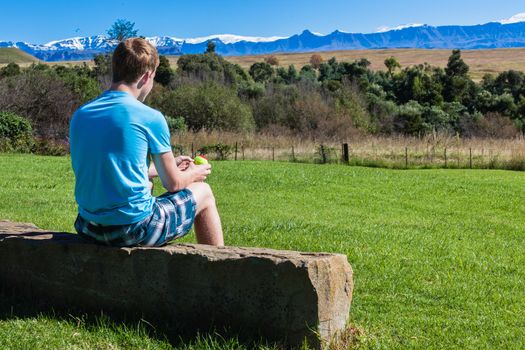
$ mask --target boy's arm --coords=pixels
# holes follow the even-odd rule
[[[175,158],[176,163],[178,168],[183,171],[185,170],[189,167],[189,163],[194,161],[191,157],[187,156],[179,156]],[[150,180],[153,178],[158,176],[158,173],[155,167],[155,165],[153,159],[150,163],[148,171],[148,177]]]
[[[153,154],[152,156],[155,167],[163,186],[170,192],[176,192],[186,187],[193,182],[203,182],[211,172],[211,165],[207,164],[201,165],[195,165],[190,161],[188,167],[184,172],[178,168],[176,160],[171,151],[159,154]]]

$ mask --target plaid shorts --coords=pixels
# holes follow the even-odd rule
[[[101,244],[120,247],[141,246],[160,246],[165,244],[172,240],[182,237],[188,233],[194,221],[196,210],[196,201],[190,189],[184,189],[174,193],[169,192],[155,198],[152,214],[142,221],[128,225],[102,225],[86,220],[78,215],[74,225],[77,232],[81,237],[88,241]]]

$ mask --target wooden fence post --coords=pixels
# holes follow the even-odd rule
[[[349,162],[349,152],[348,143],[344,143],[343,146],[343,161],[348,164]]]
[[[408,149],[409,148],[405,147],[405,168],[408,168]]]
[[[445,147],[444,152],[445,168],[447,168],[447,147],[446,149]]]
[[[325,150],[323,145],[321,143],[320,148],[322,159],[322,163],[325,164],[326,164],[327,161],[326,156]]]
[[[295,160],[294,146],[292,144],[292,151],[291,149],[292,153],[292,162],[295,162],[296,158]]]
[[[470,148],[469,151],[469,156],[470,160],[469,165],[470,163],[470,169],[472,169],[472,148]]]
[[[234,160],[237,161],[238,146],[238,142],[236,142],[235,145],[235,153]]]
[[[273,145],[272,147],[272,161],[275,161],[275,153],[274,150],[275,152],[275,148]]]

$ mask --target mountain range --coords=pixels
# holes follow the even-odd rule
[[[190,53],[201,53],[205,51],[209,39],[216,44],[216,52],[222,55],[245,55],[343,50],[368,49],[416,48],[429,49],[487,49],[525,47],[525,21],[514,23],[493,22],[481,25],[461,26],[457,25],[445,26],[413,25],[401,26],[390,30],[384,29],[376,33],[365,34],[337,31],[324,35],[306,30],[301,33],[288,37],[249,37],[226,34],[190,39],[180,39],[175,37],[163,36],[145,38],[154,44],[161,55],[178,55]],[[23,42],[0,41],[0,47],[16,47],[44,61],[90,60],[96,54],[112,51],[116,44],[108,40],[106,36],[99,35],[88,37],[78,37],[50,42],[46,44],[34,44]]]

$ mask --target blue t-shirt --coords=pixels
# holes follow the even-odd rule
[[[158,154],[171,151],[169,130],[165,119],[161,113],[145,105],[126,92],[108,90],[94,100],[82,106],[74,113],[70,126],[70,143],[72,166],[76,177],[75,194],[79,213],[84,219],[105,225],[121,225],[135,223],[144,219],[151,214],[154,201],[148,187],[148,154]]]

